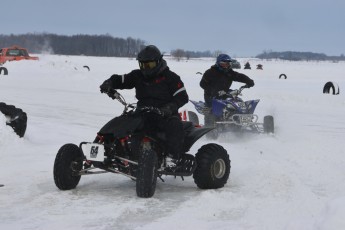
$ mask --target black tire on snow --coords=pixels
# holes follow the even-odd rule
[[[285,78],[283,79],[287,79],[287,76],[284,74],[280,74],[279,77],[280,80],[282,76],[283,77]]]
[[[324,86],[323,91],[324,95],[325,93],[329,94],[332,89],[333,94],[332,92],[332,94],[334,95],[338,95],[339,93],[339,87],[336,83],[332,82],[327,82]]]
[[[156,153],[156,152],[151,149],[147,148],[140,148],[139,153],[138,166],[136,174],[136,192],[138,197],[145,198],[149,198],[153,196],[155,192],[157,180],[158,159]]]
[[[90,70],[89,66],[85,65],[86,66],[82,66],[87,69],[88,69],[89,72]]]
[[[7,68],[3,67],[0,67],[0,76],[3,69],[4,73],[4,75],[8,75],[8,71]]]
[[[1,111],[4,115],[9,117],[10,119],[6,124],[12,127],[14,131],[19,137],[23,137],[25,133],[27,126],[27,114],[21,109],[14,107],[16,106],[10,105],[5,105],[7,104],[1,102],[0,105],[0,113]]]
[[[53,173],[54,175],[54,181],[57,187],[61,190],[68,190],[73,189],[77,186],[79,182],[81,177],[78,173],[83,167],[83,162],[84,156],[82,152],[78,146],[74,144],[64,144],[59,150],[56,156],[54,164],[54,169]]]
[[[228,154],[226,150],[221,146],[212,142],[211,144],[207,144],[201,147],[198,151],[196,155],[196,159],[197,165],[196,169],[193,175],[194,181],[200,189],[215,189],[222,188],[226,184],[230,174],[231,162]]]
[[[267,133],[274,133],[274,120],[273,116],[266,116],[265,115],[263,124],[264,132]]]
[[[191,111],[188,111],[189,121],[191,121],[194,125],[198,126],[199,124],[199,120],[198,116],[195,112]]]

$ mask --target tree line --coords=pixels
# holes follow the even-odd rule
[[[145,41],[129,37],[125,39],[113,37],[109,35],[78,35],[68,36],[52,34],[28,34],[16,35],[10,34],[12,35],[0,35],[0,47],[8,47],[13,45],[17,45],[28,49],[30,53],[50,53],[64,55],[75,55],[98,56],[131,57],[135,57],[140,50],[145,46]]]
[[[30,53],[47,53],[63,55],[78,55],[95,56],[118,57],[136,57],[138,53],[143,47],[147,45],[145,41],[140,39],[135,39],[130,37],[126,38],[122,38],[114,37],[108,34],[104,35],[84,35],[82,34],[69,36],[44,33],[26,33],[28,34],[14,35],[4,35],[0,34],[0,48],[16,45],[27,48]],[[324,60],[341,61],[345,60],[345,56],[343,54],[339,56],[328,56],[322,53],[302,52],[296,52],[290,51],[282,52],[264,51],[264,52],[254,57],[264,59],[279,59],[295,61],[304,60]],[[223,52],[219,50],[213,52],[209,51],[189,51],[181,49],[175,49],[170,52],[170,55],[178,60],[184,59],[206,57],[216,57],[218,54]]]
[[[77,55],[96,56],[119,57],[136,57],[138,53],[143,47],[147,45],[145,41],[140,39],[135,39],[130,37],[126,38],[119,38],[108,35],[82,35],[84,34],[70,36],[41,33],[40,34],[34,33],[27,33],[29,34],[13,35],[0,35],[0,48],[16,45],[27,48],[30,53],[47,53],[63,55]],[[170,55],[179,60],[183,58],[189,59],[189,58],[212,57],[216,56],[215,52],[211,53],[210,51],[189,51],[181,49],[171,50]],[[168,55],[166,52],[164,55]]]
[[[322,53],[304,52],[300,52],[288,51],[282,52],[264,51],[264,52],[256,56],[256,58],[265,59],[279,59],[293,61],[299,61],[303,60],[310,61],[308,60],[324,61],[328,60],[335,61],[343,61],[345,60],[345,56],[343,54],[339,56],[328,56]]]

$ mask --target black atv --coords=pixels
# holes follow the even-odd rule
[[[226,184],[229,177],[231,165],[228,153],[222,146],[214,143],[206,144],[199,149],[195,156],[190,154],[184,154],[194,159],[189,159],[191,163],[186,165],[182,170],[175,171],[168,165],[167,161],[168,157],[165,151],[165,137],[162,133],[150,134],[144,132],[143,125],[144,121],[143,116],[144,113],[159,113],[158,109],[150,107],[137,108],[135,104],[127,104],[124,99],[116,90],[107,94],[113,99],[117,100],[125,106],[122,115],[111,120],[98,132],[94,142],[83,142],[78,146],[74,144],[65,144],[59,150],[56,156],[54,164],[54,180],[57,187],[62,190],[67,190],[74,189],[78,184],[82,175],[98,174],[109,172],[121,174],[130,178],[136,182],[136,190],[137,196],[146,198],[154,195],[156,187],[157,178],[159,178],[164,182],[161,175],[169,175],[182,177],[193,175],[194,181],[199,188],[204,189],[215,189],[223,187]],[[192,122],[183,121],[183,125],[185,133],[184,146],[185,153],[187,153],[195,142],[205,134],[214,128],[195,127]]]

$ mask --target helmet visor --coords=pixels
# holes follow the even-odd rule
[[[225,69],[232,67],[231,66],[231,62],[229,61],[221,61],[220,63],[219,61],[219,66]]]
[[[157,65],[157,61],[148,61],[144,62],[139,62],[139,66],[141,70],[147,70],[155,68]]]

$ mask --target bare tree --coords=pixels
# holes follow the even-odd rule
[[[215,52],[214,50],[214,57],[216,57],[220,54],[224,53],[224,52],[220,50],[216,50]]]
[[[177,50],[172,50],[171,53],[172,56],[178,60],[176,61],[180,61],[184,56],[185,58],[185,51],[181,49],[175,49]]]

